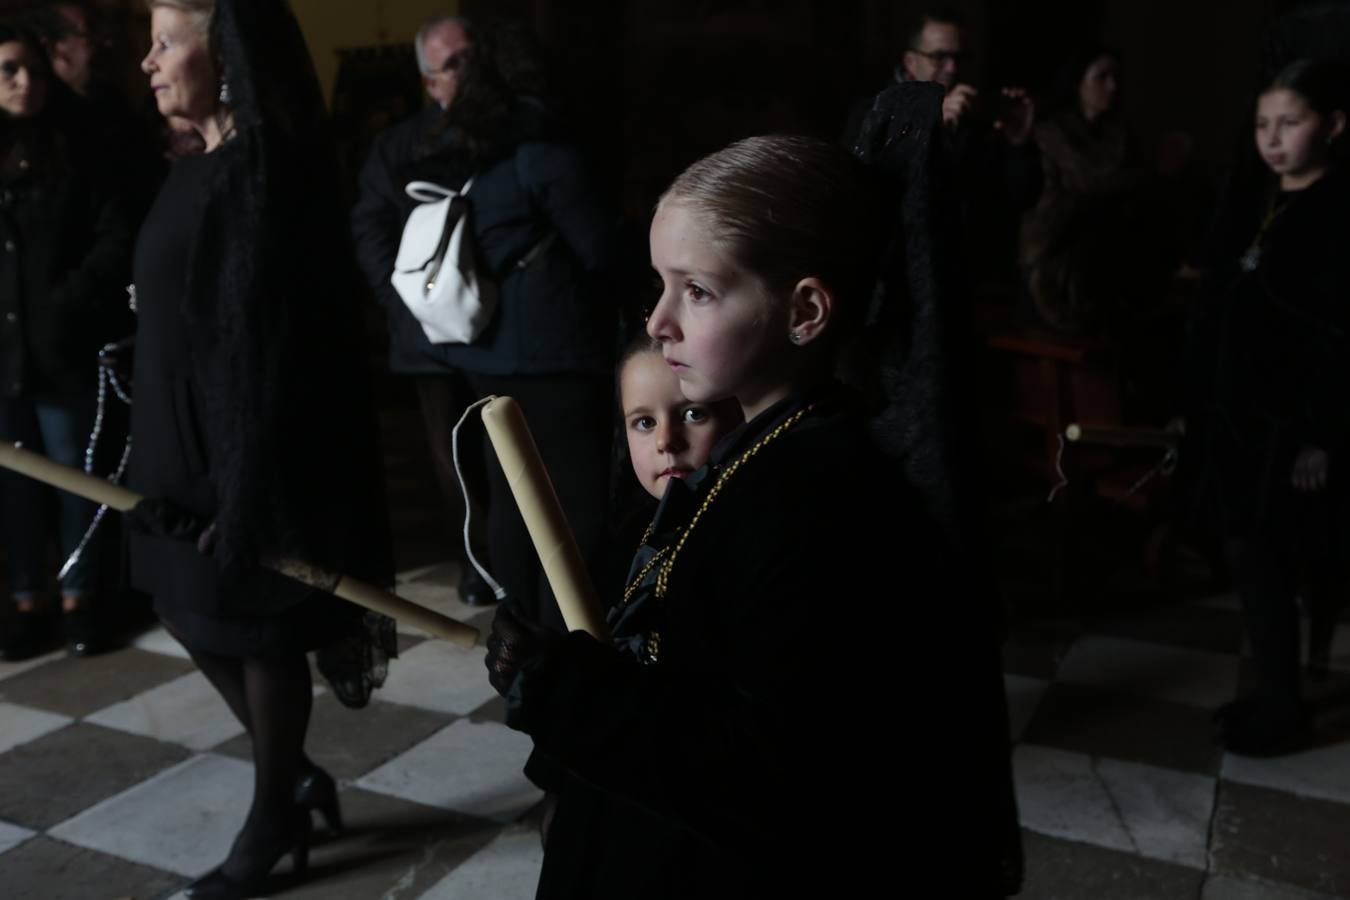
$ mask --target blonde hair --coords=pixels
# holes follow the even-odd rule
[[[182,12],[195,29],[204,37],[209,36],[211,20],[215,10],[215,0],[145,0],[146,8],[151,12],[158,7],[170,8]]]
[[[845,318],[852,319],[863,311],[873,283],[880,242],[878,193],[861,164],[830,143],[805,136],[772,135],[746,138],[692,164],[677,177],[661,198],[661,203],[678,203],[690,209],[709,229],[712,241],[734,262],[760,279],[774,294],[789,289],[805,277],[818,277],[843,299]]]

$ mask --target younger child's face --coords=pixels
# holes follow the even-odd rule
[[[682,394],[679,379],[658,352],[643,352],[629,359],[624,365],[620,378],[620,396],[628,447],[635,474],[642,486],[654,497],[661,498],[671,478],[683,478],[706,463],[716,442],[741,422],[740,410],[732,400],[709,404],[692,402]]]

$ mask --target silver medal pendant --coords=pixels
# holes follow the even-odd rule
[[[1241,256],[1239,265],[1241,270],[1246,273],[1254,272],[1259,266],[1261,258],[1260,246],[1253,245]]]

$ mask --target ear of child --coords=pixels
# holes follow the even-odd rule
[[[830,288],[817,277],[810,277],[800,280],[794,288],[789,303],[789,338],[796,346],[806,346],[819,339],[829,325],[834,309],[834,296]]]

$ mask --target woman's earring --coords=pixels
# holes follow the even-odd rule
[[[232,101],[232,94],[227,80],[223,76],[220,82],[218,96],[219,102],[224,105],[229,105]]]
[[[795,345],[799,345],[803,338],[800,332],[796,330],[794,330],[789,333],[789,340]]]

